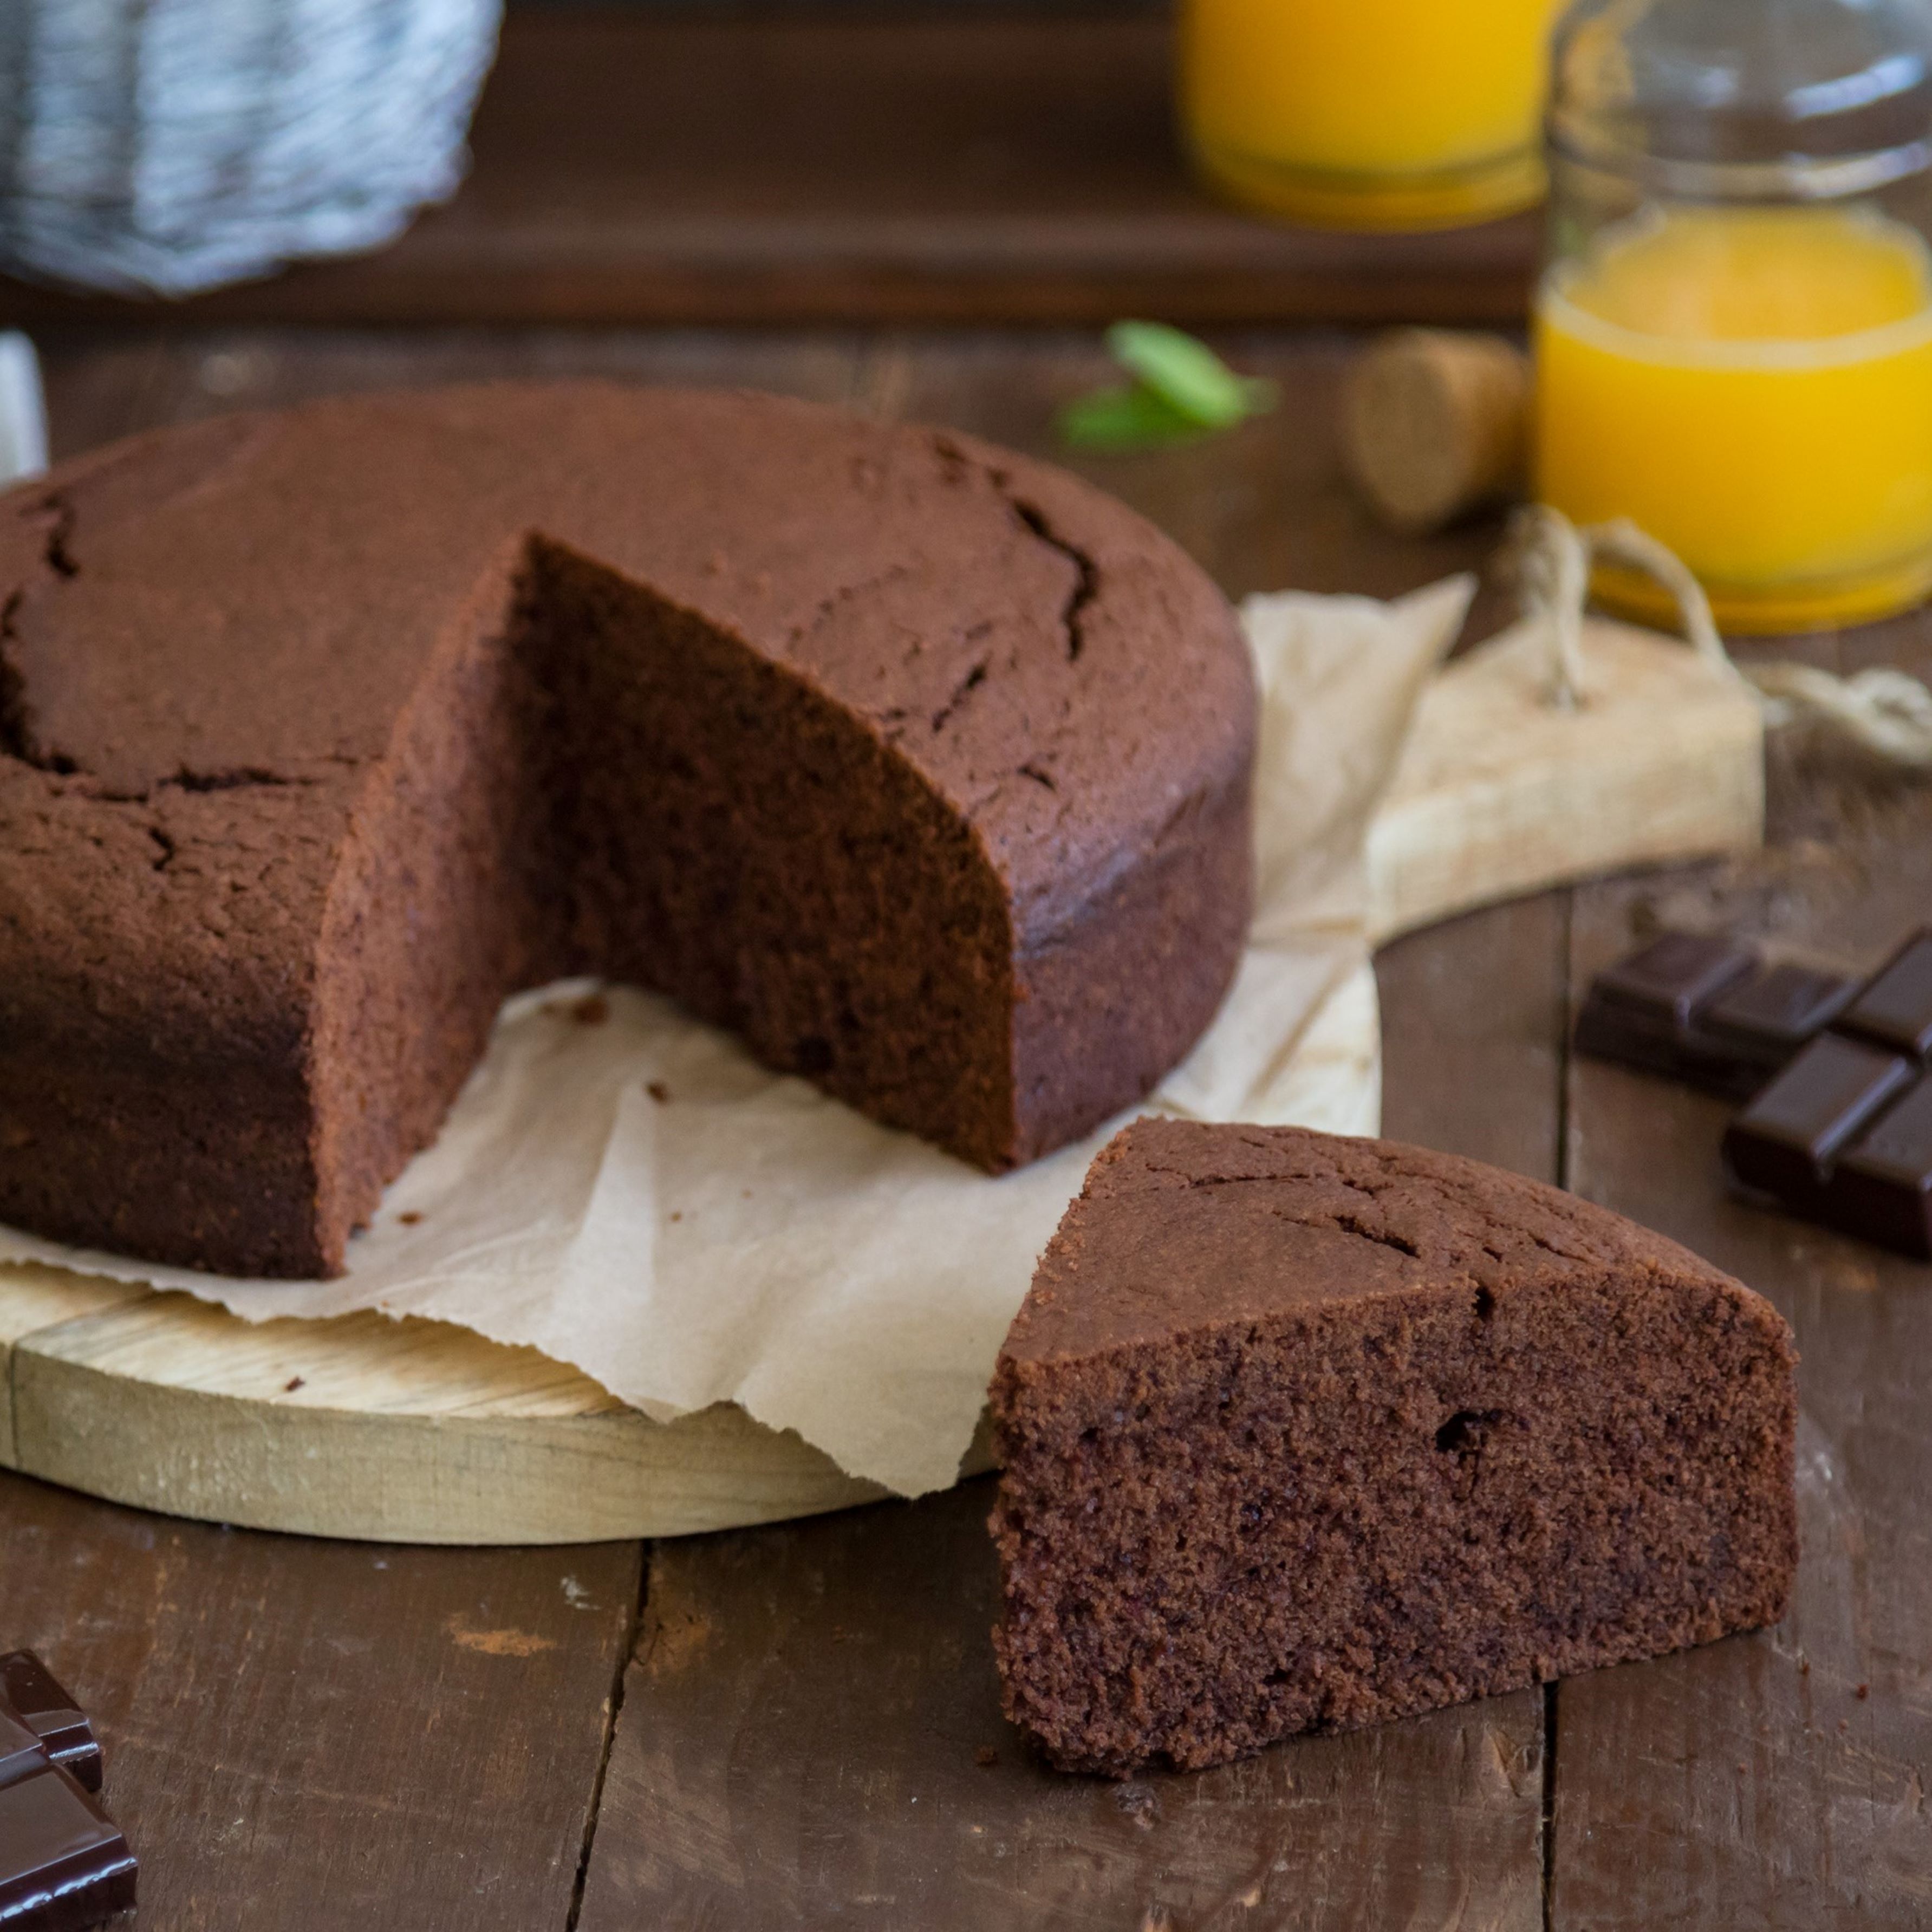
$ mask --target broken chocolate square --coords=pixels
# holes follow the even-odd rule
[[[1828,1191],[1828,1217],[1833,1226],[1922,1259],[1932,1258],[1932,1079],[1915,1086],[1841,1156]]]
[[[45,1768],[50,1761],[39,1738],[25,1723],[0,1703],[0,1788],[4,1788]]]
[[[124,1837],[70,1772],[44,1761],[40,1768],[0,1790],[0,1927],[6,1932],[82,1932],[136,1904],[136,1862]]]
[[[1916,934],[1870,980],[1838,1022],[1841,1028],[1897,1052],[1922,1060],[1932,1054],[1932,932]]]
[[[1786,962],[1776,964],[1714,999],[1701,1015],[1702,1028],[1714,1042],[1733,1046],[1742,1053],[1760,1054],[1768,1062],[1780,1066],[1796,1055],[1807,1042],[1838,1017],[1858,991],[1858,982],[1850,977]]]
[[[1858,1041],[1829,1034],[1814,1040],[1730,1125],[1724,1137],[1724,1156],[1734,1176],[1744,1186],[1768,1193],[1804,1212],[1815,1212],[1821,1203],[1832,1162],[1843,1148],[1915,1078],[1914,1070],[1904,1059]]]
[[[1681,932],[1668,934],[1595,977],[1579,1015],[1575,1043],[1584,1054],[1634,1065],[1732,1098],[1746,1098],[1759,1090],[1852,997],[1856,984],[1840,976],[1786,964],[1762,970],[1756,952],[1728,940]]]
[[[1687,1024],[1699,1009],[1752,971],[1758,962],[1753,951],[1728,940],[1684,932],[1667,932],[1635,954],[1597,976],[1592,990],[1610,1002],[1681,1025]]]
[[[87,1789],[98,1792],[102,1785],[102,1754],[89,1720],[74,1700],[33,1652],[20,1650],[0,1656],[0,1699],[38,1738],[51,1760],[64,1766]]]

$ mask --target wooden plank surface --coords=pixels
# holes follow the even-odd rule
[[[1390,1132],[1547,1175],[1563,1141],[1573,1184],[1690,1240],[1778,1300],[1801,1331],[1806,1552],[1795,1615],[1778,1632],[1563,1685],[1551,1754],[1536,1693],[1364,1736],[1293,1744],[1210,1778],[1114,1786],[1046,1778],[1018,1754],[992,1706],[985,1490],[658,1550],[641,1645],[631,1646],[638,1552],[378,1550],[167,1523],[0,1474],[0,1641],[37,1643],[102,1712],[111,1796],[137,1837],[154,1926],[568,1925],[580,1838],[599,1773],[607,1698],[632,1656],[590,1859],[582,1923],[616,1925],[1217,1928],[1905,1926],[1932,1922],[1924,1803],[1932,1664],[1926,1272],[1726,1201],[1714,1168],[1720,1108],[1604,1068],[1563,1070],[1566,1009],[1576,976],[1659,917],[1722,916],[1865,953],[1932,903],[1932,808],[1922,789],[1877,787],[1828,760],[1781,750],[1773,766],[1774,848],[1762,862],[1583,890],[1546,896],[1411,937],[1383,955]],[[1040,449],[1052,404],[1099,369],[1091,338],[257,334],[226,331],[160,340],[68,332],[47,338],[57,442],[70,448],[143,423],[326,390],[488,373],[597,369],[650,380],[736,380],[956,422]],[[1174,530],[1233,592],[1286,585],[1394,592],[1482,560],[1492,526],[1412,546],[1385,538],[1356,511],[1335,467],[1330,424],[1343,338],[1233,336],[1226,345],[1288,388],[1282,416],[1198,448],[1081,466]],[[1876,632],[1791,646],[1824,662],[1925,655],[1923,616]]]
[[[508,1554],[310,1543],[145,1516],[10,1476],[0,1477],[0,1614],[6,1643],[34,1647],[90,1711],[104,1737],[108,1804],[141,1858],[140,1924],[165,1932],[312,1932],[317,1928],[408,1928],[408,1932],[524,1932],[566,1925],[604,1749],[608,1705],[635,1624],[640,1559],[633,1544]]]
[[[390,249],[171,305],[68,297],[18,284],[0,286],[0,320],[35,323],[89,314],[148,326],[226,321],[350,323],[1095,321],[1144,312],[1183,321],[1518,321],[1540,233],[1533,215],[1457,233],[1402,238],[1345,236],[1274,225],[1215,205],[1190,185],[1172,131],[1169,25],[1162,18],[868,18],[852,13],[710,19],[590,8],[512,14],[473,132],[474,170],[452,205],[428,214]]]
[[[653,1560],[646,1618],[627,1686],[586,1890],[583,1930],[811,1932],[826,1925],[959,1932],[1102,1927],[1229,1932],[1235,1927],[1478,1925],[1526,1932],[1540,1925],[1541,1699],[1532,1693],[1347,1737],[1319,1739],[1202,1774],[1148,1776],[1124,1784],[1058,1775],[1034,1761],[1002,1718],[987,1633],[996,1611],[997,1577],[985,1526],[991,1486],[983,1480],[929,1502],[854,1513],[820,1523],[660,1546]]]
[[[1802,1560],[1792,1610],[1777,1630],[1665,1660],[1564,1683],[1556,1696],[1553,1922],[1580,1931],[1666,1922],[1770,1928],[1901,1928],[1932,1924],[1932,1431],[1925,1427],[1927,1376],[1932,1361],[1932,1286],[1926,1268],[1726,1197],[1717,1169],[1726,1106],[1658,1081],[1579,1060],[1570,1073],[1570,1185],[1677,1238],[1765,1292],[1794,1324],[1800,1353],[1798,1466]],[[1932,796],[1817,753],[1783,761],[1778,843],[1759,861],[1594,886],[1576,896],[1572,980],[1575,984],[1660,923],[1731,928],[1868,968],[1932,908]],[[1894,628],[1883,654],[1924,676],[1932,666],[1922,626]],[[1868,636],[1814,654],[1857,665],[1879,646]]]

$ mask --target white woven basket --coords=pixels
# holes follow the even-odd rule
[[[182,295],[268,272],[294,258],[370,248],[394,236],[422,206],[448,197],[464,172],[466,128],[494,52],[502,0],[0,0],[0,266],[98,289]]]

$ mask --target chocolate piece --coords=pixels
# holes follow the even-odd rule
[[[1868,985],[1838,1022],[1842,1028],[1908,1057],[1923,1060],[1932,1054],[1932,933],[1922,932],[1909,940]]]
[[[1779,1066],[1786,1063],[1840,1013],[1858,992],[1858,982],[1852,978],[1786,962],[1778,964],[1719,995],[1698,1016],[1702,1030],[1714,1042]]]
[[[1756,954],[1724,940],[1672,932],[1597,976],[1580,1012],[1575,1038],[1580,1052],[1663,1074],[1727,1097],[1744,1099],[1756,1093],[1844,1007],[1857,991],[1857,982],[1841,976],[1784,963],[1760,970]]]
[[[874,422],[786,399],[580,382],[345,398],[176,428],[89,454],[0,500],[0,1221],[62,1241],[240,1275],[328,1275],[403,1165],[435,1137],[509,992],[573,973],[648,985],[848,1104],[997,1172],[1071,1142],[1152,1089],[1207,1028],[1234,974],[1250,922],[1256,696],[1251,659],[1226,599],[1171,538],[1073,476],[948,431]]]
[[[1683,932],[1666,933],[1636,953],[1597,976],[1592,988],[1606,1000],[1682,1026],[1714,997],[1749,974],[1758,964],[1755,952],[1727,940]]]
[[[136,1904],[136,1862],[124,1837],[70,1773],[58,1766],[48,1765],[0,1791],[0,1927],[6,1932],[81,1932]]]
[[[1910,1255],[1932,1260],[1932,1079],[1920,1080],[1932,1050],[1932,930],[1916,933],[1868,982],[1786,962],[1754,970],[1754,955],[1722,940],[1670,933],[1597,977],[1579,1015],[1575,1042],[1580,1051],[1626,1062],[1714,1090],[1754,1099],[1725,1132],[1724,1157],[1734,1180],[1795,1214]]]
[[[992,1527],[1002,1564],[1003,1621],[994,1637],[1008,1712],[1060,1768],[1126,1774],[1153,1762],[1187,1768],[1218,1763],[1300,1730],[1352,1728],[1774,1622],[1786,1600],[1796,1563],[1793,1357],[1787,1324],[1760,1297],[1670,1241],[1574,1196],[1469,1161],[1396,1144],[1292,1130],[1142,1120],[1103,1149],[1048,1250],[1000,1354],[990,1394],[1004,1468]]]
[[[1827,1210],[1832,1224],[1840,1230],[1922,1259],[1932,1258],[1932,1080],[1921,1080],[1842,1154],[1828,1190]]]
[[[64,1766],[88,1789],[98,1792],[103,1783],[101,1750],[88,1718],[74,1700],[32,1652],[19,1651],[0,1656],[0,1695],[39,1739],[51,1760]]]
[[[45,1768],[50,1762],[48,1755],[36,1733],[3,1703],[0,1703],[0,1788]]]
[[[1593,988],[1579,1013],[1574,1038],[1576,1050],[1588,1056],[1629,1065],[1733,1100],[1747,1100],[1774,1076],[1790,1054],[1763,1042],[1714,1036],[1694,1024],[1682,1026],[1660,1012],[1648,1012],[1602,999]]]
[[[1831,1164],[1840,1150],[1914,1078],[1914,1069],[1900,1057],[1841,1036],[1826,1034],[1814,1041],[1728,1126],[1723,1142],[1724,1156],[1734,1177],[1744,1186],[1772,1195],[1802,1212],[1815,1214],[1821,1205]]]

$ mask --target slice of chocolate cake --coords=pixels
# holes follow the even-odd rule
[[[1151,1762],[1198,1768],[1304,1730],[1346,1729],[1688,1646],[1777,1619],[1796,1566],[1794,1352],[1786,1322],[1755,1293],[1660,1236],[1558,1190],[1469,1161],[1394,1144],[1295,1130],[1143,1120],[1103,1150],[1048,1250],[1000,1358],[991,1390],[1004,1470],[992,1526],[1003,1566],[1004,1619],[994,1636],[1009,1713],[1060,1768],[1125,1774]]]

